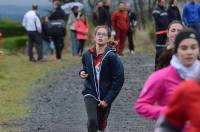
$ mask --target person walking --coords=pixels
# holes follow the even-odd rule
[[[184,28],[183,24],[179,21],[175,20],[176,21],[173,21],[169,24],[167,34],[167,38],[166,47],[158,59],[158,63],[156,69],[157,70],[161,69],[168,66],[170,63],[172,57],[174,53],[174,43],[176,35],[182,30],[184,29]]]
[[[38,61],[42,61],[43,57],[42,48],[42,43],[41,30],[42,32],[41,22],[38,13],[38,6],[37,4],[33,4],[32,6],[32,10],[31,10],[26,13],[25,14],[22,21],[22,25],[26,30],[28,34],[28,51],[29,61],[34,62]],[[34,45],[37,51],[37,61],[34,57],[33,51]]]
[[[188,0],[190,1],[186,3],[183,8],[183,13],[182,15],[184,24],[189,27],[192,28],[197,31],[198,35],[200,35],[200,13],[199,9],[200,11],[200,7],[199,3],[196,2],[196,0]]]
[[[111,107],[112,103],[115,99],[119,93],[123,85],[124,81],[124,69],[122,64],[117,54],[115,53],[116,51],[108,46],[110,42],[109,43],[110,32],[108,27],[106,26],[98,26],[95,28],[94,39],[95,45],[84,53],[82,59],[83,68],[82,69],[79,74],[82,79],[85,79],[84,86],[85,87],[82,93],[84,97],[84,100],[87,113],[88,121],[87,125],[88,129],[88,132],[97,132],[97,130],[104,131],[107,125],[107,121]]]
[[[165,0],[157,0],[158,3],[157,4],[156,8],[154,9],[152,14],[153,14],[154,19],[155,23],[155,27],[156,42],[155,49],[156,47],[155,65],[155,69],[157,67],[158,61],[159,56],[162,54],[163,50],[164,49],[166,45],[164,44],[166,44],[167,36],[167,29],[169,22],[168,16],[165,6]]]
[[[170,23],[175,20],[181,21],[181,17],[179,9],[177,5],[177,0],[169,0],[169,5],[167,9],[168,16],[169,20],[169,24]]]
[[[135,13],[130,9],[130,5],[127,1],[126,6],[128,14],[129,22],[128,32],[127,33],[128,41],[129,47],[128,45],[129,49],[129,52],[132,54],[134,54],[135,51],[135,47],[133,37],[135,30],[137,22],[137,18]]]
[[[125,38],[126,40],[129,25],[128,14],[126,10],[125,4],[124,2],[120,2],[118,8],[118,10],[114,12],[113,11],[112,18],[112,26],[116,33],[115,39],[120,42],[119,43],[117,46],[117,53],[121,56],[125,55],[123,53],[125,45]]]
[[[49,17],[49,22],[52,23],[57,23],[58,25],[58,22],[60,26],[56,27],[56,25],[53,29],[53,33],[51,34],[51,38],[54,44],[56,52],[56,59],[59,60],[62,58],[62,51],[64,47],[64,37],[66,34],[66,18],[65,13],[61,8],[61,4],[59,0],[57,0],[53,2],[54,10],[50,16]]]
[[[83,13],[84,12],[81,12],[78,19],[77,20],[75,24],[75,28],[77,33],[76,39],[77,39],[79,44],[78,47],[78,53],[81,57],[83,52],[85,42],[88,38],[88,30],[89,30],[87,21]]]
[[[196,32],[190,29],[185,29],[180,32],[176,37],[175,41],[174,54],[171,60],[170,65],[151,74],[145,83],[143,88],[137,100],[134,105],[134,108],[138,114],[148,119],[157,120],[160,115],[166,110],[166,108],[170,101],[175,90],[177,85],[184,80],[187,80],[194,77],[194,78],[198,76],[198,71],[200,71],[200,61],[197,59],[199,54],[199,39]]]

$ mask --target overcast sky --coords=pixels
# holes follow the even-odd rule
[[[50,0],[0,0],[0,5],[33,5],[31,4],[37,3],[39,5],[47,5],[48,3],[48,5],[52,3],[48,1]]]

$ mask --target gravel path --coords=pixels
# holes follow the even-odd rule
[[[36,81],[36,83],[43,84],[47,87],[32,91],[31,96],[26,102],[31,105],[31,109],[29,112],[30,116],[22,120],[22,127],[24,132],[86,132],[86,113],[81,92],[83,87],[82,80],[78,77],[78,73],[80,69],[81,65],[75,65],[72,67],[65,67],[62,69],[50,73],[43,78]],[[114,101],[109,118],[109,122],[108,127],[109,132],[148,132],[152,131],[153,126],[153,122],[145,120],[132,111],[132,105],[137,97],[142,86],[144,81],[147,77],[153,70],[154,65],[153,64],[154,56],[147,54],[139,54],[141,55],[136,55],[124,57],[122,59],[125,69],[125,83],[122,90],[116,100]]]

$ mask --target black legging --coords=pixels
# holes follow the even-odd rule
[[[64,38],[59,36],[55,36],[57,37],[52,37],[53,42],[54,42],[56,53],[56,57],[57,59],[61,59],[62,52],[64,45]]]
[[[133,38],[133,32],[131,28],[130,30],[130,26],[127,33],[128,38],[128,42],[129,46],[127,47],[129,47],[129,51],[134,51],[135,49]]]
[[[107,124],[107,119],[110,112],[111,104],[110,106],[109,104],[107,108],[104,108],[98,107],[98,101],[94,99],[94,98],[90,96],[86,96],[84,99],[86,109],[88,118],[87,128],[88,126],[88,132],[97,132],[97,130],[104,130]]]

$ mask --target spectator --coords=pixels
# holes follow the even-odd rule
[[[38,5],[34,4],[33,6],[32,4],[32,10],[31,10],[26,13],[25,14],[22,21],[23,28],[24,26],[28,34],[28,51],[29,61],[34,62],[38,61],[42,61],[43,58],[42,47],[43,49],[42,44],[42,39],[41,34],[40,36],[42,30],[41,23],[38,13]],[[35,46],[37,51],[37,56],[38,54],[37,61],[34,57],[33,52],[33,48],[35,44]]]
[[[88,24],[86,19],[83,13],[81,11],[80,15],[75,24],[75,28],[77,33],[76,39],[77,39],[79,44],[78,49],[78,53],[81,57],[83,52],[85,42],[88,38]]]
[[[50,37],[48,35],[48,29],[47,31],[48,25],[48,16],[44,16],[43,18],[42,16],[42,32],[43,46],[43,57],[45,61],[47,59],[48,51],[50,48]]]
[[[128,13],[129,20],[128,35],[128,41],[129,47],[128,45],[130,53],[133,54],[134,54],[135,48],[133,37],[133,36],[137,22],[137,18],[135,13],[130,9],[130,6],[128,2],[127,1],[126,6]]]
[[[169,20],[169,24],[170,23],[175,20],[181,21],[181,17],[179,9],[177,5],[177,0],[169,0],[169,5],[167,11]]]
[[[97,1],[96,6],[93,12],[92,17],[93,22],[94,26],[106,25],[111,28],[111,17],[109,11],[109,7],[111,6],[107,4],[102,1]]]
[[[191,28],[192,28],[197,31],[198,35],[200,35],[200,13],[199,9],[200,11],[200,7],[199,3],[196,2],[196,0],[191,0],[185,4],[183,8],[183,21],[185,25]]]
[[[185,29],[180,32],[176,37],[175,41],[174,54],[171,60],[170,65],[166,67],[151,74],[145,83],[143,88],[135,104],[135,109],[137,113],[143,116],[148,119],[150,119],[157,120],[160,115],[166,110],[166,107],[169,103],[175,90],[177,85],[184,80],[187,80],[194,77],[194,78],[198,76],[198,72],[200,69],[200,63],[198,59],[197,60],[199,53],[199,41],[197,35],[197,33],[192,30],[188,29]]]
[[[156,37],[156,46],[155,44],[156,49],[155,64],[155,68],[156,68],[158,63],[158,59],[161,54],[164,51],[162,50],[166,47],[165,43],[166,45],[167,35],[167,29],[169,21],[167,12],[165,8],[165,0],[157,0],[158,3],[156,7],[153,11],[153,13],[152,13],[154,18],[156,30],[155,29],[156,33],[155,31]]]
[[[120,42],[119,43],[117,46],[117,53],[121,56],[125,55],[123,53],[123,52],[125,45],[125,41],[127,34],[129,23],[128,13],[127,13],[126,9],[125,4],[124,2],[120,2],[118,8],[118,10],[114,12],[113,11],[112,18],[112,26],[116,33],[115,39]]]
[[[53,3],[54,9],[53,13],[49,16],[49,21],[53,23],[56,22],[60,24],[60,26],[58,27],[56,27],[52,30],[54,30],[54,33],[51,34],[51,37],[53,42],[55,46],[56,54],[56,59],[60,60],[62,57],[62,51],[64,47],[64,37],[66,33],[66,23],[65,25],[66,17],[64,12],[61,8],[61,4],[60,1],[54,1]]]
[[[68,19],[67,28],[70,29],[71,44],[72,48],[72,54],[73,56],[77,56],[78,54],[78,44],[79,46],[78,41],[76,38],[77,35],[76,34],[75,23],[77,19],[78,15],[78,6],[74,6],[73,8],[72,6],[71,12]]]

